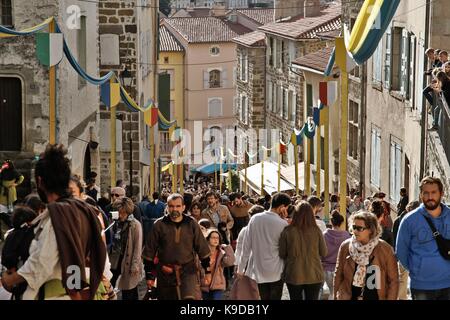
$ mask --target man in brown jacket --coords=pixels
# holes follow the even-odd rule
[[[154,290],[155,275],[157,279],[157,298],[160,300],[177,300],[188,299],[192,300],[198,298],[200,294],[200,281],[197,266],[197,255],[200,260],[202,266],[205,270],[209,267],[210,261],[210,250],[207,242],[201,231],[197,222],[189,216],[182,214],[185,208],[183,196],[179,194],[172,194],[168,199],[168,215],[156,220],[147,241],[143,254],[147,283],[149,289]]]
[[[230,231],[233,227],[234,223],[234,220],[229,210],[226,206],[219,204],[219,198],[216,192],[210,191],[206,194],[206,198],[208,207],[202,211],[201,218],[207,218],[217,229],[220,222],[226,223],[227,230],[226,233],[228,240],[230,240]]]
[[[248,212],[252,205],[251,203],[245,200],[242,200],[242,194],[237,192],[229,195],[231,204],[230,211],[232,216],[234,220],[234,225],[232,231],[233,239],[237,239],[240,232],[243,227],[247,226],[250,219],[249,213]]]

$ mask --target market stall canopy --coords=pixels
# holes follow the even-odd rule
[[[284,166],[281,166],[281,173],[282,177],[295,186],[295,165],[287,166],[282,165]],[[298,169],[299,189],[303,191],[304,189],[304,174],[305,176],[304,162],[299,162],[298,167]],[[311,167],[311,187],[315,189],[316,187],[316,177],[313,173]],[[323,191],[324,185],[324,170],[321,170],[321,191]]]
[[[264,161],[264,191],[272,196],[273,193],[278,191],[278,166],[275,162],[269,161]],[[247,176],[248,186],[259,195],[261,194],[261,162],[247,168]],[[282,177],[281,176],[280,185],[280,191],[295,190],[295,184],[292,184]],[[245,182],[245,170],[240,170],[239,175],[241,180]]]
[[[191,172],[195,173],[206,174],[204,175],[211,174],[212,174],[217,171],[220,171],[220,164],[218,163],[209,163],[211,164],[206,164],[198,167],[191,170]],[[225,173],[226,172],[231,168],[232,170],[236,170],[237,168],[237,164],[235,163],[228,164],[226,163],[222,163],[222,169]]]

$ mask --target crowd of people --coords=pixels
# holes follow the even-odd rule
[[[86,186],[80,177],[72,175],[65,148],[53,144],[40,156],[35,169],[37,192],[4,207],[4,222],[11,228],[5,235],[1,256],[3,289],[11,293],[11,299],[137,300],[142,299],[175,300],[226,300],[231,289],[231,299],[281,300],[285,284],[291,300],[309,300],[330,299],[345,300],[450,299],[450,260],[448,244],[450,216],[449,209],[442,201],[444,194],[442,182],[437,178],[425,177],[420,184],[420,201],[409,201],[406,189],[402,188],[396,210],[392,210],[385,194],[380,191],[364,201],[355,189],[350,189],[345,211],[340,209],[338,195],[330,195],[330,214],[325,214],[323,197],[279,193],[257,197],[239,192],[220,192],[205,178],[187,180],[184,194],[171,193],[164,186],[162,194],[156,192],[138,202],[127,196],[127,189],[120,180],[110,191],[110,197],[101,196],[95,184],[95,175]],[[14,173],[12,188],[24,179]],[[147,285],[147,294],[143,298],[139,290],[141,284]],[[16,197],[15,190],[8,190],[7,194]]]
[[[433,119],[431,130],[436,130],[440,127],[444,100],[448,103],[450,102],[450,64],[448,54],[448,52],[443,50],[428,48],[425,52],[428,58],[429,64],[429,68],[425,73],[428,77],[428,81],[429,83],[423,91],[423,94],[431,107],[429,110],[431,112]]]

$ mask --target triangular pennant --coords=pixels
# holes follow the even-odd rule
[[[63,34],[59,33],[37,33],[36,36],[36,53],[39,60],[41,64],[51,67],[56,65],[60,63],[63,57]]]

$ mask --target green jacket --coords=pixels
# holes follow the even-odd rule
[[[322,233],[318,227],[314,226],[314,228],[300,232],[297,227],[290,225],[284,229],[281,235],[279,245],[279,251],[280,257],[285,261],[284,276],[285,283],[295,285],[316,284],[324,281],[324,275],[321,258],[327,255],[327,247]]]

